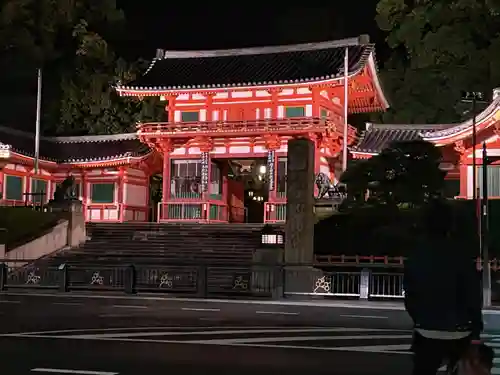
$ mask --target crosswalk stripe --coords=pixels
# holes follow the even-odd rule
[[[484,343],[493,349],[495,357],[493,361],[493,367],[491,373],[493,375],[500,375],[500,335],[498,334],[482,334],[481,337]]]

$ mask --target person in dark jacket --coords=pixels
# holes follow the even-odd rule
[[[456,363],[466,351],[473,339],[478,339],[482,328],[482,309],[480,275],[476,268],[474,249],[463,249],[457,235],[453,234],[454,214],[448,202],[435,200],[424,207],[423,224],[423,234],[409,253],[405,265],[404,275],[405,307],[414,323],[414,340],[413,344],[414,360],[413,375],[435,375],[445,360],[451,365]]]

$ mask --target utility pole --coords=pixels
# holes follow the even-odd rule
[[[348,150],[348,100],[349,99],[348,95],[349,61],[349,47],[347,46],[345,47],[344,66],[344,115],[343,138],[342,161],[342,169],[343,173],[347,168]]]
[[[488,157],[487,152],[487,147],[486,142],[483,142],[482,149],[482,189],[481,212],[481,228],[480,235],[481,239],[480,243],[481,247],[482,271],[483,303],[483,307],[487,307],[491,306],[491,271],[489,261],[489,207],[488,184],[488,166],[491,162]]]
[[[479,190],[478,186],[477,165],[476,145],[477,141],[477,134],[476,117],[477,105],[486,103],[482,92],[467,92],[463,94],[462,102],[471,104],[472,120],[472,198],[474,206],[476,209],[476,221],[478,228],[477,235],[479,252],[481,255],[482,243],[481,244],[482,238],[481,231],[482,220],[480,212]]]
[[[38,70],[37,94],[36,118],[35,131],[35,150],[34,154],[35,158],[35,166],[34,164],[35,175],[39,175],[39,162],[40,134],[41,112],[41,107],[42,85],[42,70],[40,67]]]

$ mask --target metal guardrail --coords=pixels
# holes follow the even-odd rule
[[[295,295],[354,298],[366,299],[370,298],[397,299],[404,297],[402,284],[403,276],[402,270],[393,267],[386,269],[362,267],[346,269],[333,268],[326,271],[307,265],[274,265],[259,264],[189,263],[165,265],[139,264],[126,265],[120,264],[95,264],[69,263],[58,265],[52,265],[32,263],[26,260],[0,262],[0,291],[16,289],[46,289],[64,292],[77,290],[94,291],[119,291],[129,294],[145,292],[164,293],[180,296],[193,296],[201,298],[220,296],[246,296],[276,298]]]

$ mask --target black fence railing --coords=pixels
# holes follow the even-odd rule
[[[403,282],[403,264],[326,264],[322,263],[308,264],[277,264],[205,262],[173,262],[161,264],[150,262],[126,262],[112,261],[86,263],[78,262],[57,263],[55,259],[37,260],[0,260],[0,291],[18,290],[67,292],[76,291],[101,292],[105,291],[130,294],[141,293],[155,293],[181,297],[212,298],[242,297],[277,298],[296,296],[314,296],[365,299],[400,299],[404,297]],[[492,286],[493,301],[500,301],[500,272],[494,272]]]
[[[129,265],[112,265],[108,264],[96,265],[75,264],[47,265],[33,265],[28,263],[21,265],[19,261],[0,263],[0,291],[16,289],[39,289],[56,290],[61,292],[76,291],[121,291],[128,294],[143,292],[195,296],[200,298],[221,295],[240,295],[270,297],[274,289],[283,284],[279,278],[282,267],[274,266],[208,264],[188,265],[149,265],[145,264]]]
[[[403,297],[402,282],[402,268],[392,266],[382,270],[379,266],[369,270],[365,265],[342,267],[320,268],[316,265],[240,263],[188,263],[162,264],[144,263],[114,264],[107,262],[99,263],[69,263],[59,264],[24,261],[0,261],[0,291],[19,289],[52,290],[61,292],[78,291],[114,291],[128,294],[143,293],[166,293],[173,296],[184,296],[202,298],[239,296],[273,298],[279,298],[289,295],[317,295],[356,298],[367,298],[368,293],[379,298],[399,298]]]

